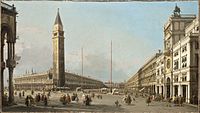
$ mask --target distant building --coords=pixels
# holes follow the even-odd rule
[[[126,84],[127,87],[126,88],[141,92],[153,94],[155,94],[156,80],[156,64],[157,58],[162,54],[160,51],[157,53],[142,66],[135,75],[128,80]]]
[[[125,87],[129,90],[138,91],[139,83],[138,79],[140,78],[138,78],[139,76],[138,77],[139,72],[138,72],[130,78],[128,80],[125,85]]]
[[[14,79],[14,83],[15,89],[32,89],[36,90],[36,89],[40,90],[44,89],[45,90],[49,90],[54,89],[60,87],[68,87],[71,89],[75,89],[76,87],[89,88],[101,88],[106,86],[101,81],[97,80],[87,77],[81,76],[76,74],[65,72],[65,68],[64,51],[64,34],[62,22],[60,16],[59,11],[58,11],[54,25],[53,32],[53,39],[52,37],[53,43],[53,69],[43,73],[36,73],[28,74],[24,76],[15,77]]]
[[[109,82],[105,82],[104,85],[108,88],[110,88],[112,86],[112,88],[123,89],[125,87],[125,83],[121,82],[122,83],[113,83],[113,81],[111,86],[111,83]]]
[[[52,72],[44,72],[46,73],[30,74],[26,75],[17,77],[15,77],[14,81],[15,89],[19,90],[23,89],[26,90],[30,89],[37,90],[43,90],[41,89],[47,90],[51,90],[57,87],[55,84],[55,82],[52,75]],[[81,87],[85,89],[96,88],[102,88],[106,86],[101,81],[90,78],[75,74],[66,72],[65,75],[65,87],[67,87],[71,89],[76,89],[77,87]]]

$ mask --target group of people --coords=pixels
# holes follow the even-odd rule
[[[31,106],[35,104],[34,102],[34,99],[31,95],[27,95],[27,97],[25,99],[25,105],[28,106],[26,107]]]
[[[79,98],[77,97],[79,96],[75,97],[75,93],[71,98],[69,94],[65,95],[64,93],[60,98],[60,102],[61,101],[63,105],[70,104],[71,100],[72,97],[74,101],[76,98]]]
[[[43,102],[46,107],[48,104],[48,95],[45,95],[45,93],[42,94],[38,93],[37,95],[36,93],[35,100],[36,104],[37,103],[41,101]]]
[[[92,101],[91,96],[92,95],[87,95],[83,94],[82,96],[83,104],[87,106],[91,104]]]
[[[20,92],[22,91],[20,91],[19,94],[19,98],[21,98],[25,96],[25,91]],[[17,95],[17,92],[14,93]]]
[[[170,97],[166,99],[168,103],[167,106],[171,106],[171,103],[174,103],[174,106],[182,106],[184,101],[184,99],[180,94],[179,96],[175,95],[174,97]],[[153,100],[156,101],[160,101],[158,102],[163,101],[165,101],[164,97],[161,95],[159,94],[155,96],[154,95],[150,95],[146,97],[146,102],[149,107],[149,105]]]
[[[179,96],[175,95],[174,98],[174,105],[177,106],[182,106],[184,101],[184,99],[180,94]]]
[[[132,100],[135,100],[135,98],[132,98],[130,95],[130,94],[126,95],[125,96],[123,99],[124,102],[129,105],[131,104]]]

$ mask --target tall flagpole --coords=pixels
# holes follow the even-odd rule
[[[82,77],[83,75],[83,47],[81,50],[82,63]]]
[[[110,69],[110,90],[112,94],[112,39],[111,42],[111,56]]]
[[[83,80],[82,76],[83,78],[83,46],[81,49],[81,87],[82,89]]]

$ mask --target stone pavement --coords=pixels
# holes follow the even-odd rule
[[[166,113],[171,112],[197,112],[197,108],[191,106],[185,105],[182,107],[177,106],[173,106],[173,104],[170,104],[166,102],[159,102],[153,101],[148,107],[145,102],[145,98],[140,97],[135,99],[137,100],[135,101],[133,101],[131,105],[129,105],[125,104],[122,100],[123,96],[121,95],[113,95],[103,94],[103,99],[97,99],[96,97],[92,99],[92,101],[91,106],[86,106],[82,104],[81,97],[81,93],[78,94],[79,96],[80,101],[78,103],[74,102],[71,103],[67,105],[62,105],[62,104],[59,100],[59,98],[62,93],[57,93],[57,92],[53,94],[52,94],[49,100],[49,102],[48,106],[44,106],[44,105],[42,102],[37,105],[38,106],[26,107],[24,104],[24,98],[20,99],[17,97],[15,97],[16,102],[17,100],[18,105],[9,107],[5,107],[4,106],[3,111],[12,112],[12,111],[17,112],[36,112],[34,111],[41,112],[49,112],[47,111],[54,112],[66,111],[81,112],[157,112],[161,113],[162,112]],[[114,103],[117,99],[121,105],[121,107],[116,107]],[[170,105],[172,107],[167,107]]]

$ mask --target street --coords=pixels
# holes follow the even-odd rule
[[[18,105],[4,107],[3,110],[5,112],[48,112],[46,111],[55,112],[71,111],[78,112],[197,112],[197,108],[185,105],[181,107],[177,106],[173,106],[173,104],[170,104],[170,107],[166,105],[168,105],[168,103],[164,102],[160,102],[152,101],[148,107],[145,101],[145,98],[139,97],[129,105],[126,104],[122,101],[123,95],[102,94],[103,99],[99,99],[96,97],[92,98],[92,102],[90,106],[87,106],[83,105],[81,97],[82,93],[80,92],[78,93],[79,101],[78,103],[73,101],[69,104],[65,105],[62,105],[59,98],[64,93],[58,92],[54,92],[56,93],[51,93],[51,95],[48,101],[48,106],[44,106],[43,102],[41,102],[36,105],[30,107],[26,107],[24,103],[25,103],[25,99],[26,95],[20,99],[17,94],[15,97],[15,100],[17,104]],[[120,107],[116,107],[114,101],[118,100],[121,105]],[[70,96],[72,95],[72,92],[69,92]]]

